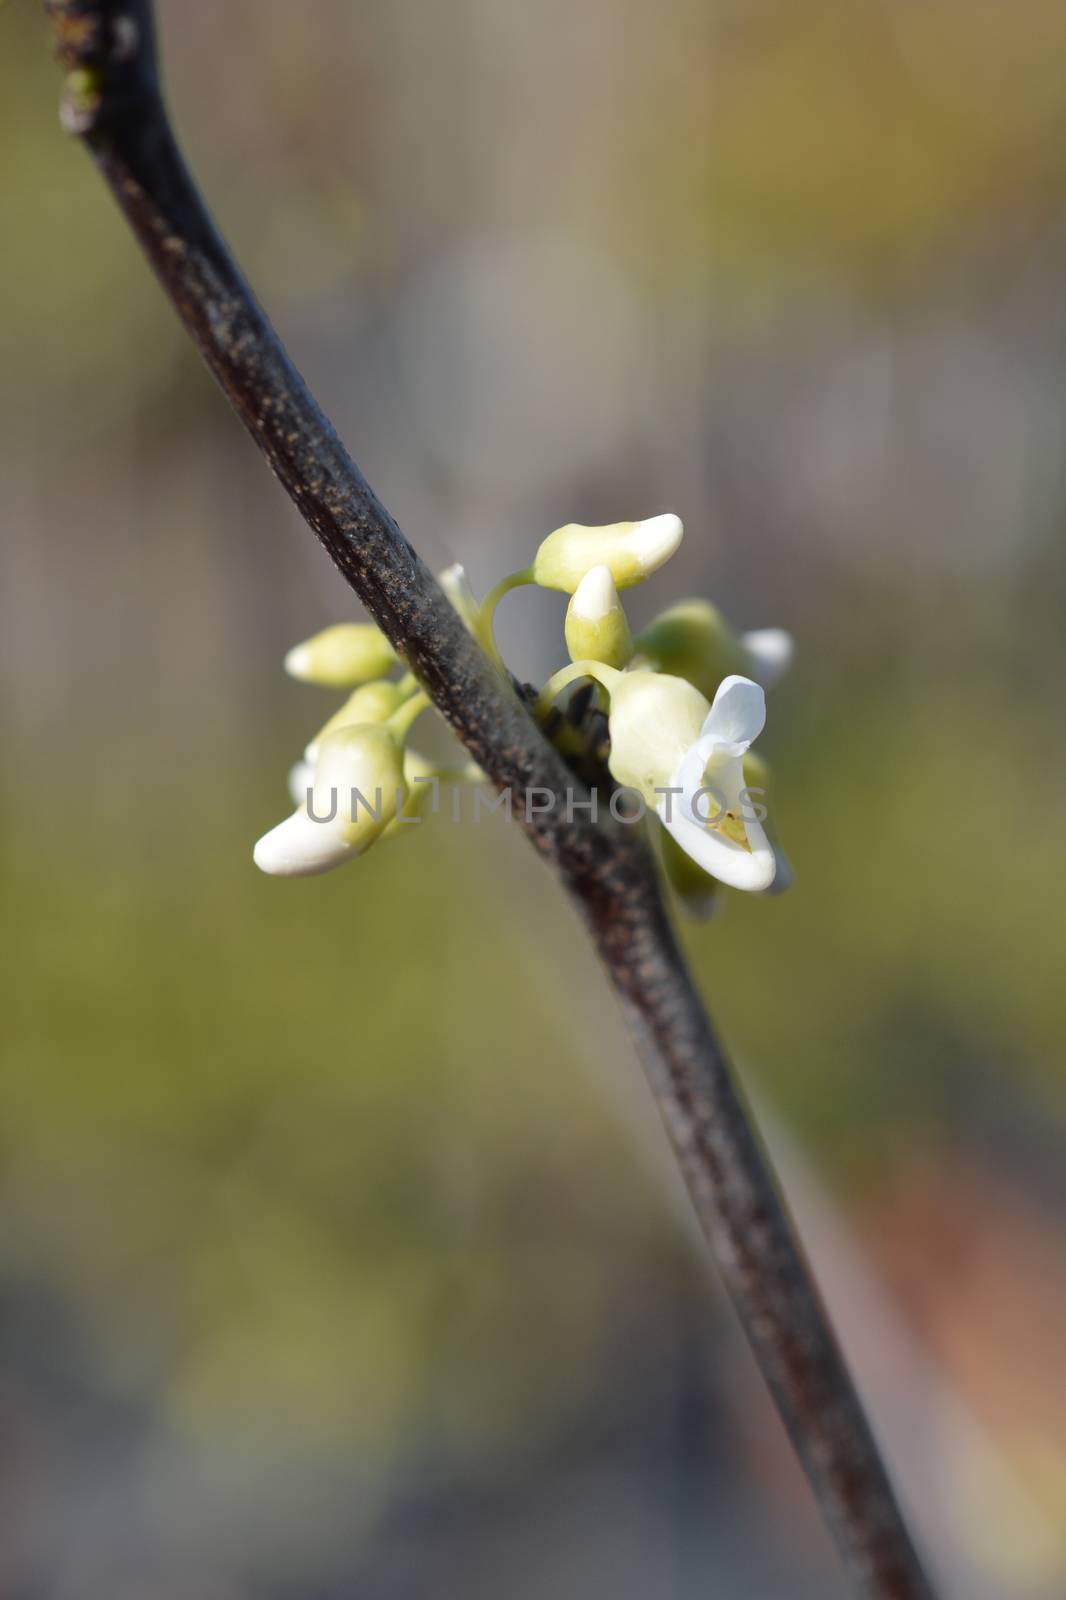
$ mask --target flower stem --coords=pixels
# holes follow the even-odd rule
[[[532,566],[509,575],[501,580],[492,588],[479,608],[475,630],[479,643],[496,666],[502,670],[504,665],[495,640],[494,623],[495,610],[504,595],[514,589],[531,584],[533,580]]]
[[[430,697],[424,691],[420,690],[398,707],[386,721],[385,726],[398,742],[403,742],[414,723],[421,714],[431,703]]]
[[[610,695],[621,673],[603,663],[590,660],[580,660],[569,664],[552,675],[542,689],[536,704],[536,715],[543,719],[560,693],[573,682],[582,677],[593,678]]]

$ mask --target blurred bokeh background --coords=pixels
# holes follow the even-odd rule
[[[432,563],[462,559],[482,591],[558,523],[680,512],[688,535],[678,560],[631,597],[638,622],[683,593],[708,593],[740,625],[791,628],[798,664],[773,701],[766,740],[796,888],[685,934],[701,982],[770,1126],[815,1258],[946,1595],[1047,1600],[1066,1591],[1066,1192],[1066,828],[1062,703],[1066,495],[1066,10],[1053,0],[974,6],[970,0],[687,0],[520,4],[518,0],[164,0],[161,23],[172,108],[207,195],[287,343],[383,499]],[[286,810],[285,769],[333,703],[283,678],[283,650],[328,621],[353,616],[349,596],[200,368],[85,156],[57,127],[58,78],[38,5],[12,0],[0,11],[4,241],[0,253],[0,710],[3,716],[0,1157],[0,1593],[14,1597],[313,1597],[842,1596],[833,1554],[692,1230],[628,1043],[570,913],[515,829],[429,824],[332,878],[278,883],[254,873],[251,842]],[[545,673],[562,656],[560,597],[523,592],[503,603],[500,636],[522,674]]]

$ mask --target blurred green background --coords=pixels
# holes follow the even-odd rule
[[[1062,747],[1066,374],[1066,11],[1049,0],[994,6],[815,0],[593,0],[525,7],[512,0],[170,1],[159,8],[172,108],[207,195],[297,361],[405,532],[436,566],[461,558],[482,591],[558,524],[678,511],[688,528],[681,555],[632,598],[637,623],[684,593],[707,593],[740,625],[792,629],[798,663],[772,701],[766,741],[797,886],[781,901],[730,901],[724,918],[685,934],[711,1005],[772,1128],[815,1259],[947,1595],[1049,1597],[1066,1588],[1064,1155],[1066,775]],[[283,678],[284,649],[350,609],[350,598],[199,367],[86,157],[57,128],[58,77],[37,5],[12,0],[0,11],[5,229],[0,258],[0,693],[6,757],[0,800],[4,1002],[0,1010],[0,1590],[13,1596],[653,1596],[842,1595],[836,1565],[732,1321],[709,1279],[628,1044],[570,912],[515,830],[428,825],[324,880],[271,882],[252,869],[251,843],[286,811],[285,770],[334,702]],[[500,609],[500,638],[517,671],[541,676],[562,658],[560,597],[527,592]]]

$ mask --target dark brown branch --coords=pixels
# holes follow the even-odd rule
[[[555,867],[586,923],[619,996],[699,1216],[762,1370],[859,1591],[882,1600],[917,1600],[930,1594],[869,1429],[769,1169],[671,930],[639,830],[569,815],[561,803],[525,818],[525,794],[539,788],[561,797],[576,779],[465,630],[438,586],[362,476],[294,367],[211,222],[174,141],[159,90],[151,0],[45,0],[67,76],[62,119],[87,145],[173,305],[227,397],[303,516],[363,603],[411,666],[463,743],[499,789],[511,789],[515,813],[543,856]]]

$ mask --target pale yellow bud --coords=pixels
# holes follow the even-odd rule
[[[285,659],[285,669],[293,678],[327,687],[345,688],[384,675],[397,661],[396,653],[380,630],[372,623],[340,624],[328,628],[290,650]]]
[[[388,730],[379,724],[342,727],[324,738],[314,768],[310,795],[292,815],[261,838],[255,846],[254,861],[266,874],[303,877],[324,872],[362,853],[380,836],[407,799],[402,747]]]
[[[398,683],[387,680],[378,680],[356,688],[341,708],[328,720],[305,750],[306,761],[314,762],[322,739],[340,727],[359,724],[384,722],[408,696]]]
[[[570,601],[565,622],[565,636],[571,661],[592,660],[620,669],[627,665],[633,654],[633,644],[627,620],[609,566],[601,565],[591,569],[580,582]]]
[[[533,581],[540,586],[573,594],[587,573],[595,566],[606,565],[618,590],[633,586],[658,569],[679,547],[683,534],[681,520],[670,513],[637,522],[625,522],[599,527],[569,524],[556,530],[542,542],[531,569]]]

